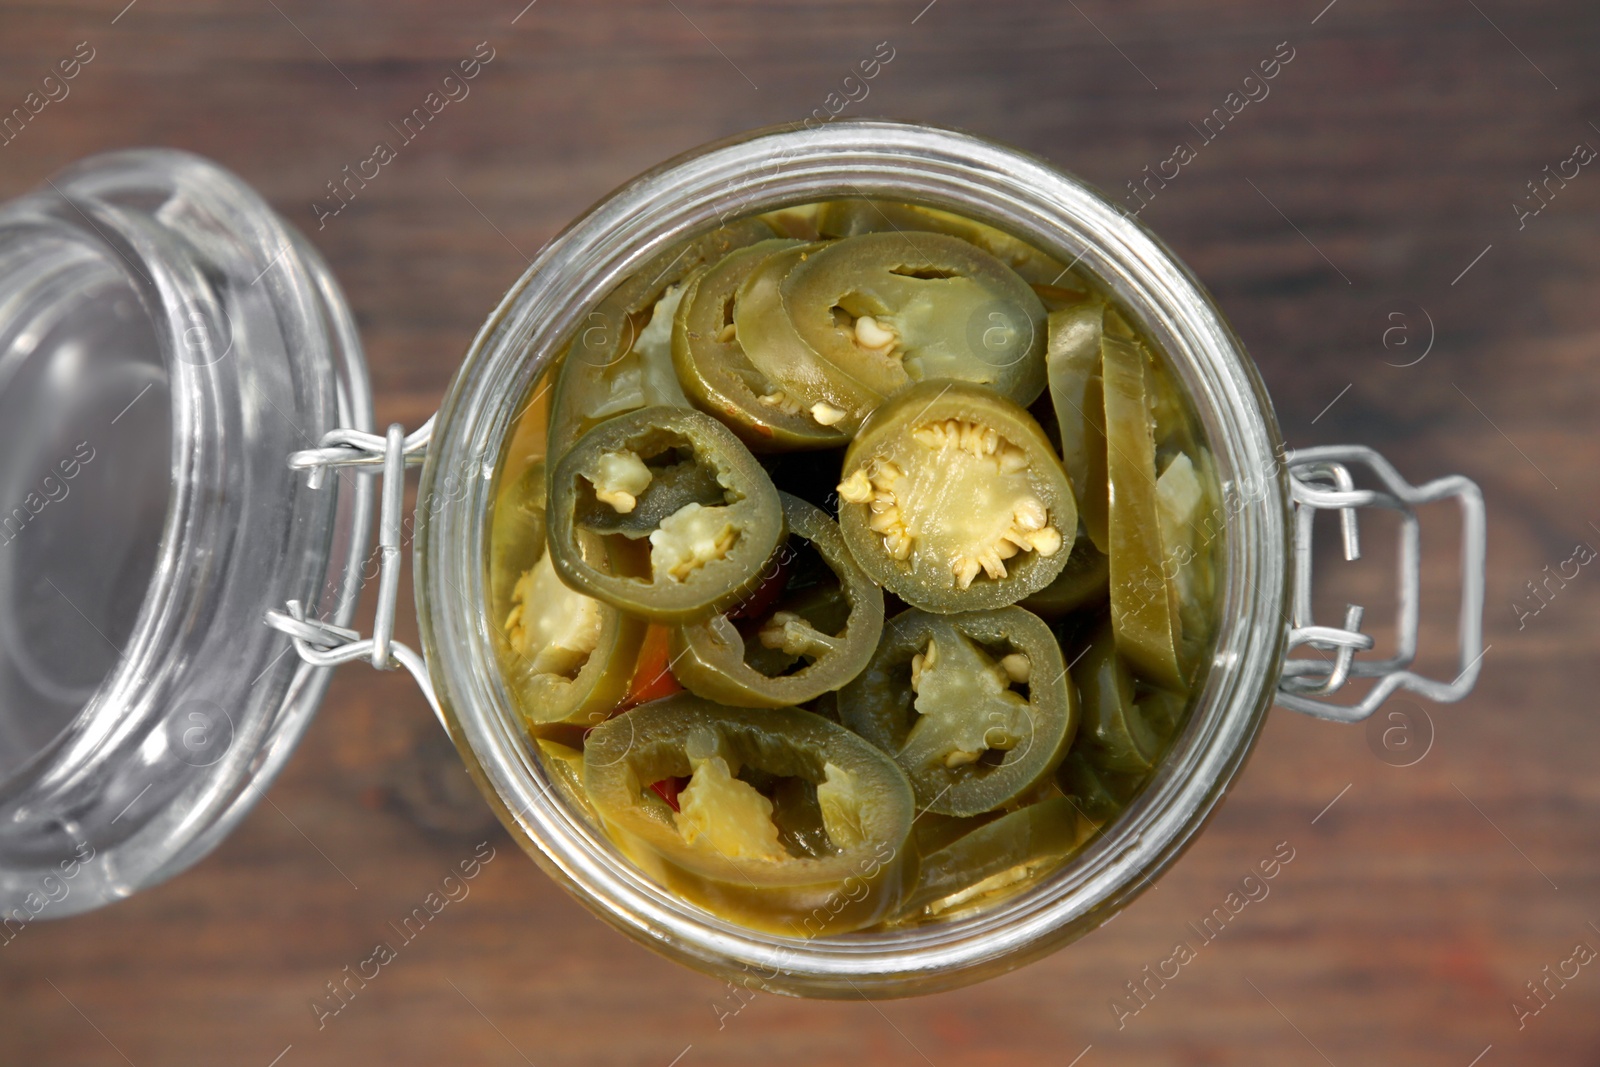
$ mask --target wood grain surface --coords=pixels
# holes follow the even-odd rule
[[[903,117],[962,127],[1034,151],[1118,195],[1188,141],[1196,152],[1141,215],[1212,290],[1259,363],[1290,444],[1368,442],[1416,482],[1458,471],[1479,480],[1489,501],[1488,649],[1477,691],[1460,705],[1426,708],[1433,744],[1406,768],[1375,731],[1274,712],[1247,771],[1210,827],[1170,873],[1115,921],[1047,960],[969,990],[903,1002],[814,1003],[761,995],[718,1023],[728,989],[615,935],[551,882],[499,831],[407,677],[340,670],[319,717],[265,803],[211,856],[171,882],[89,916],[32,926],[0,950],[0,1064],[539,1064],[925,1064],[1559,1065],[1600,1064],[1600,964],[1585,965],[1520,1024],[1512,1002],[1585,943],[1600,949],[1599,573],[1587,567],[1535,616],[1518,619],[1527,583],[1600,538],[1595,411],[1600,403],[1600,176],[1591,165],[1551,191],[1537,216],[1527,185],[1600,138],[1600,10],[1589,0],[1080,0],[1061,3],[652,0],[643,3],[240,0],[43,1],[0,5],[0,111],[8,111],[82,41],[95,52],[62,98],[0,149],[0,198],[23,193],[72,160],[109,148],[159,144],[201,152],[237,172],[311,237],[343,283],[363,332],[382,421],[416,425],[432,411],[476,328],[542,243],[591,202],[646,167],[712,138],[809,115],[884,40],[894,57],[846,114]],[[494,852],[465,899],[451,905],[321,1029],[311,1005],[483,842]],[[478,77],[338,215],[320,220],[312,205],[483,41],[493,54]],[[1283,842],[1295,857],[1230,925],[1133,1015],[1111,1006]],[[1392,603],[1381,523],[1368,534],[1374,558],[1343,572],[1319,554],[1327,609]],[[1448,646],[1456,529],[1446,508],[1430,512],[1427,638]],[[1211,142],[1193,130],[1281,46],[1294,58]]]

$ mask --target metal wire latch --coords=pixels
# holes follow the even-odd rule
[[[1458,475],[1438,479],[1418,488],[1408,484],[1381,455],[1364,446],[1326,446],[1294,451],[1287,459],[1295,522],[1293,541],[1295,573],[1293,616],[1288,648],[1304,646],[1333,654],[1333,659],[1286,658],[1276,699],[1284,707],[1324,719],[1346,722],[1365,720],[1397,689],[1405,688],[1437,702],[1454,702],[1466,696],[1475,684],[1482,656],[1482,621],[1486,549],[1485,509],[1481,491],[1473,481]],[[1397,582],[1397,654],[1384,660],[1358,660],[1355,653],[1373,649],[1373,637],[1360,631],[1364,609],[1348,604],[1343,627],[1316,626],[1311,616],[1312,539],[1315,515],[1318,510],[1339,510],[1345,559],[1356,560],[1360,555],[1356,508],[1383,507],[1398,512],[1402,521]],[[1459,499],[1463,525],[1460,617],[1458,627],[1460,672],[1451,683],[1428,678],[1409,670],[1417,649],[1420,591],[1420,537],[1415,507],[1452,498]],[[1354,677],[1378,680],[1359,703],[1344,706],[1324,699]],[[1356,489],[1347,464],[1365,465],[1383,485],[1383,490]]]
[[[402,522],[406,467],[422,465],[434,426],[432,417],[409,436],[399,424],[391,424],[384,436],[348,429],[336,429],[324,435],[318,448],[293,453],[288,460],[291,469],[308,471],[308,486],[320,488],[329,468],[350,467],[361,473],[380,473],[382,478],[378,529],[379,591],[371,638],[362,638],[359,632],[306,616],[304,605],[294,599],[287,602],[285,612],[267,611],[265,624],[290,636],[300,659],[315,666],[333,666],[365,658],[380,671],[404,667],[419,685],[442,724],[443,719],[422,655],[393,638],[401,565]]]

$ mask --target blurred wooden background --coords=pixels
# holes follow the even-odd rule
[[[235,170],[313,238],[346,288],[366,341],[381,420],[416,425],[433,409],[471,335],[532,254],[580,209],[645,167],[711,138],[808,115],[886,40],[894,57],[845,115],[891,115],[964,127],[1042,154],[1115,194],[1187,140],[1200,150],[1142,216],[1211,287],[1259,362],[1291,444],[1374,443],[1416,482],[1457,470],[1480,480],[1489,500],[1488,643],[1479,690],[1462,705],[1427,709],[1436,736],[1421,762],[1397,768],[1373,732],[1274,713],[1249,768],[1212,826],[1169,875],[1112,924],[1048,960],[962,993],[876,1005],[756,999],[718,1029],[725,989],[615,935],[546,879],[497,829],[407,678],[347,667],[270,799],[210,858],[170,883],[87,917],[33,926],[0,951],[0,1061],[9,1064],[725,1064],[1232,1064],[1600,1064],[1600,966],[1586,966],[1520,1029],[1511,1001],[1585,942],[1600,949],[1600,720],[1600,577],[1586,570],[1522,628],[1512,604],[1581,542],[1600,545],[1596,448],[1600,177],[1583,168],[1518,227],[1527,184],[1600,139],[1600,8],[1583,0],[1313,0],[788,3],[715,0],[311,3],[306,0],[40,0],[0,5],[0,111],[8,111],[83,41],[95,58],[0,156],[0,197],[22,193],[74,158],[145,143],[194,149]],[[1228,930],[1120,1030],[1109,1004],[1283,841],[1296,857]],[[464,900],[449,908],[320,1031],[310,1005],[484,840],[497,851]],[[479,78],[320,230],[311,204],[483,42],[493,55]],[[1212,144],[1191,130],[1285,42],[1294,57]],[[1454,514],[1439,512],[1429,574],[1441,627],[1449,622]],[[1387,603],[1387,574],[1358,566],[1327,602]]]

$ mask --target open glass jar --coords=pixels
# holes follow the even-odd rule
[[[1399,686],[1442,700],[1460,699],[1476,680],[1482,600],[1483,511],[1475,485],[1456,477],[1412,488],[1370,450],[1352,447],[1287,454],[1251,360],[1199,283],[1144,227],[1087,186],[1032,157],[962,133],[889,122],[847,122],[753,134],[699,149],[651,171],[607,197],[550,243],[484,323],[434,420],[412,434],[367,432],[365,391],[342,303],[306,246],[270,217],[244,257],[275,299],[300,298],[292,309],[324,332],[278,348],[268,333],[239,329],[240,312],[200,323],[230,323],[235,373],[324,384],[321,406],[279,409],[302,443],[292,459],[311,484],[294,484],[275,441],[251,440],[253,460],[280,464],[275,515],[291,533],[311,542],[294,574],[230,574],[230,591],[269,620],[251,634],[266,655],[292,644],[300,654],[265,668],[281,689],[279,721],[303,722],[333,664],[360,658],[382,667],[405,666],[418,678],[478,784],[512,835],[554,877],[610,924],[683,963],[769,990],[811,996],[895,996],[945,989],[1011,969],[1080,936],[1124,907],[1193,839],[1240,769],[1273,701],[1326,718],[1360,720]],[[797,204],[847,197],[884,198],[946,209],[995,226],[1096,277],[1153,341],[1192,403],[1220,482],[1218,627],[1206,680],[1180,736],[1137,801],[1069,863],[1037,884],[969,914],[916,927],[809,939],[757,932],[717,918],[659,887],[554,791],[497,663],[489,609],[487,551],[498,470],[531,389],[598,301],[661,250],[729,220]],[[1337,628],[1310,620],[1310,536],[1316,509],[1344,512],[1347,554],[1355,551],[1354,508],[1387,507],[1402,513],[1400,647],[1386,660],[1357,658],[1372,645],[1354,608]],[[1418,543],[1414,507],[1449,496],[1461,500],[1464,523],[1460,673],[1449,685],[1414,675]],[[54,818],[56,851],[13,852],[0,840],[0,909],[9,908],[77,840],[92,839],[92,856],[75,865],[112,879],[100,839],[43,793],[13,823]],[[405,467],[423,464],[414,565],[422,654],[392,641]],[[367,503],[360,471],[381,472],[379,608],[370,639],[345,628]],[[203,447],[177,432],[187,374],[181,326],[194,294],[157,285],[139,295],[152,322],[176,322],[157,345],[172,381],[175,455]],[[266,728],[236,742],[210,788],[248,805],[244,791],[273,769],[287,746]],[[200,814],[181,795],[168,802],[169,816],[206,824],[187,845],[87,902],[106,900],[178,871],[221,837],[228,820]],[[175,533],[172,503],[134,634],[185,579],[168,571],[208,549]],[[104,192],[80,182],[40,195],[57,217],[97,214]],[[184,156],[111,156],[88,166],[90,173],[205,166]],[[97,690],[68,730],[113,731]],[[1353,676],[1377,680],[1362,700],[1346,708],[1323,699]],[[139,693],[150,682],[123,656],[103,683]],[[178,226],[184,213],[145,200],[154,228]],[[29,766],[50,782],[59,750],[47,745]],[[33,254],[0,227],[0,256]],[[1357,489],[1348,465],[1368,466],[1377,488]],[[101,266],[128,286],[127,272],[101,248]],[[232,619],[215,618],[212,632],[232,639]],[[1320,658],[1287,659],[1290,649],[1308,644]],[[235,190],[233,180],[208,167],[206,179]],[[206,371],[227,364],[210,349]],[[313,519],[287,522],[296,507]]]

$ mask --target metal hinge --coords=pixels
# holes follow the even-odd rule
[[[1441,478],[1418,488],[1408,484],[1381,455],[1364,446],[1326,446],[1294,451],[1287,459],[1295,522],[1293,541],[1295,573],[1293,617],[1288,648],[1308,647],[1333,654],[1333,659],[1286,658],[1278,688],[1277,703],[1290,709],[1333,721],[1354,722],[1368,718],[1395,690],[1404,688],[1438,702],[1456,702],[1473,690],[1482,657],[1482,626],[1486,549],[1485,509],[1480,487],[1462,475]],[[1315,515],[1318,510],[1339,510],[1345,559],[1360,558],[1356,508],[1390,508],[1402,517],[1397,582],[1397,654],[1384,660],[1358,660],[1355,653],[1373,649],[1373,637],[1360,631],[1364,608],[1348,604],[1343,627],[1316,626],[1311,616],[1312,539]],[[1420,540],[1416,506],[1458,498],[1462,515],[1461,599],[1458,638],[1460,671],[1450,683],[1422,676],[1409,669],[1417,650],[1420,591]],[[1345,706],[1324,699],[1353,678],[1376,678],[1376,685],[1357,703]],[[1376,475],[1384,490],[1356,489],[1348,465],[1362,464]]]
[[[406,468],[423,464],[434,424],[431,418],[408,436],[399,424],[391,424],[384,436],[348,429],[336,429],[324,435],[318,448],[296,452],[288,458],[291,469],[308,471],[308,486],[320,488],[329,468],[354,468],[357,473],[379,473],[382,478],[378,531],[379,589],[372,636],[364,639],[357,631],[306,616],[304,605],[296,600],[287,601],[286,612],[267,611],[265,624],[290,636],[300,659],[315,666],[331,666],[363,659],[381,671],[404,667],[415,679],[439,719],[444,722],[422,655],[393,638],[400,578],[403,507]]]

